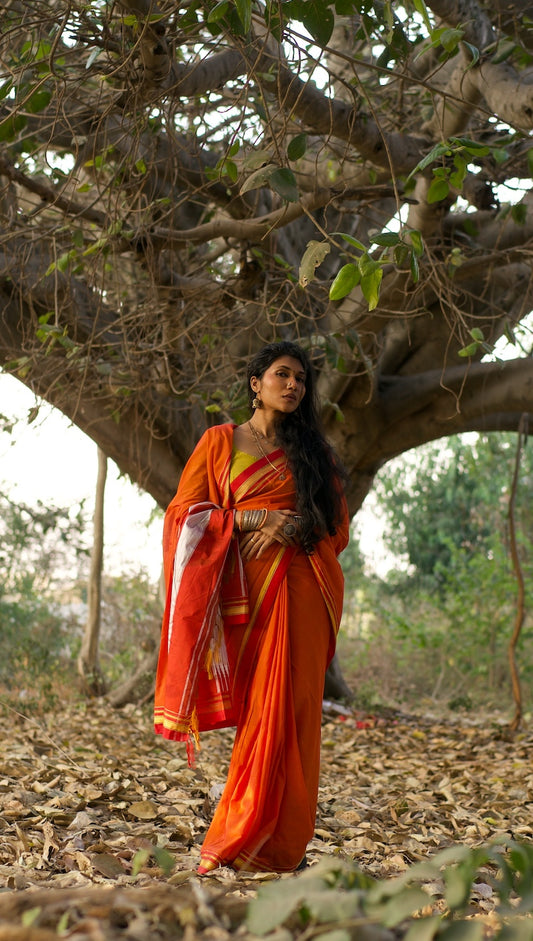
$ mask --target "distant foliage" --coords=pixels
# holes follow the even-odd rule
[[[384,538],[391,555],[391,569],[385,579],[367,578],[359,582],[359,597],[354,599],[351,630],[352,666],[357,670],[359,694],[376,701],[391,699],[420,702],[420,697],[443,701],[453,708],[469,708],[481,699],[502,705],[509,690],[507,650],[512,630],[517,592],[516,581],[508,551],[508,506],[516,444],[512,435],[452,439],[447,446],[432,444],[418,450],[412,460],[404,457],[381,470],[376,489],[379,510],[386,521]],[[531,588],[533,572],[533,532],[530,494],[533,471],[531,453],[525,448],[517,498],[517,524],[520,556],[527,587],[526,610],[531,608]],[[519,649],[519,665],[527,689],[533,678],[533,618],[529,612],[523,627]]]
[[[4,492],[0,492],[0,596],[9,595],[15,598],[21,598],[34,590],[42,595],[63,578],[76,576],[83,566],[88,553],[86,535],[88,523],[83,501],[72,507],[58,507],[39,500],[32,506],[24,502],[18,502]]]
[[[511,435],[476,436],[475,443],[464,437],[454,438],[445,443],[433,443],[417,450],[412,461],[408,457],[391,463],[379,473],[376,490],[380,508],[388,522],[385,538],[390,550],[396,555],[404,555],[410,565],[410,578],[429,578],[429,584],[444,584],[453,561],[458,564],[457,550],[463,552],[463,562],[479,551],[488,561],[494,556],[494,542],[506,544],[508,500],[515,455],[515,438]],[[533,472],[532,456],[526,449],[520,480],[519,509],[522,519],[521,528],[526,536],[532,521],[529,495]]]
[[[68,589],[72,581],[83,569],[86,557],[85,532],[87,525],[83,504],[70,508],[61,508],[38,501],[34,506],[16,502],[5,493],[0,493],[0,685],[8,696],[15,695],[22,706],[52,705],[59,694],[59,674],[77,641],[73,628],[77,622],[68,608]]]

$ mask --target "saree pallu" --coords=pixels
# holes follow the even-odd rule
[[[323,538],[310,557],[298,548],[274,545],[259,558],[241,563],[237,538],[231,535],[234,509],[295,509],[294,485],[281,451],[271,453],[268,461],[232,451],[233,426],[213,427],[203,438],[184,472],[177,495],[167,514],[164,541],[168,595],[156,689],[156,731],[171,738],[185,738],[198,729],[238,725],[226,786],[202,846],[202,866],[225,865],[251,870],[291,871],[299,864],[314,830],[318,786],[322,695],[326,666],[333,652],[342,606],[342,576],[336,556],[347,542],[347,517],[334,537]],[[188,569],[182,548],[191,518],[201,519],[200,555],[188,588],[180,601],[181,583],[176,596],[176,568]],[[192,585],[201,589],[192,605],[188,597]],[[210,596],[199,597],[210,584]],[[188,616],[195,610],[196,625]]]

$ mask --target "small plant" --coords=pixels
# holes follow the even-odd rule
[[[471,899],[476,883],[482,882],[495,900],[495,916],[490,936],[497,941],[530,941],[533,937],[533,919],[530,914],[533,888],[533,846],[508,839],[475,848],[460,845],[451,847],[413,866],[395,879],[374,880],[349,863],[333,859],[324,861],[293,879],[266,885],[259,890],[257,898],[250,903],[247,920],[250,931],[264,937],[284,926],[301,939],[319,938],[323,941],[349,941],[358,937],[368,937],[368,928],[375,928],[370,936],[384,940],[401,936],[410,941],[481,941],[484,934],[484,923],[472,916]]]

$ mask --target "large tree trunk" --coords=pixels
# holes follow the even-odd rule
[[[352,702],[354,698],[354,694],[345,681],[337,655],[335,655],[328,668],[325,679],[324,694],[325,699],[339,700],[345,702]]]

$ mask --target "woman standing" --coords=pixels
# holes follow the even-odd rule
[[[199,731],[236,724],[237,730],[226,785],[203,844],[198,872],[202,874],[223,864],[250,871],[292,871],[301,864],[314,829],[318,790],[322,696],[326,667],[333,654],[342,609],[343,579],[337,556],[348,541],[348,518],[337,462],[318,425],[312,368],[305,352],[295,343],[283,342],[266,345],[250,362],[247,380],[252,417],[242,425],[222,424],[205,431],[183,472],[177,493],[167,511],[163,536],[167,598],[156,684],[155,731],[167,738],[188,741],[189,754]]]

